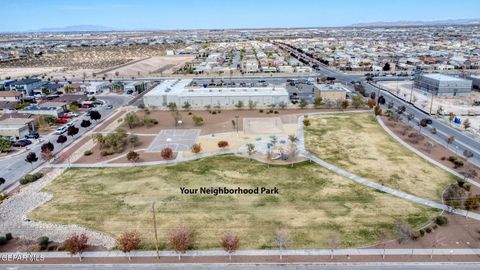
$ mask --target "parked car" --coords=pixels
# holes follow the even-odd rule
[[[131,90],[127,90],[126,94],[130,94],[129,95],[133,94],[133,90],[129,89]]]
[[[65,133],[67,131],[67,127],[63,126],[62,127],[58,127],[55,132],[55,134],[59,135]]]
[[[27,139],[21,139],[23,140],[19,140],[12,143],[12,146],[17,147],[27,147],[25,146],[29,145],[33,143],[29,140]]]
[[[26,135],[25,134],[25,138],[30,139],[38,139],[40,136],[38,132],[32,132],[30,133]]]
[[[109,110],[113,108],[114,107],[110,104],[106,106],[106,109],[110,109]]]
[[[66,114],[72,117],[77,117],[80,115],[78,113],[70,112]]]
[[[59,118],[64,119],[68,119],[73,117],[67,113],[68,114],[64,114],[58,117]]]
[[[56,123],[60,124],[64,124],[69,122],[67,119],[63,118],[58,118],[56,121]]]

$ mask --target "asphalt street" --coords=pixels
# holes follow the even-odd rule
[[[402,113],[406,116],[411,113],[415,116],[415,120],[412,120],[412,125],[417,129],[419,129],[418,125],[414,125],[414,121],[418,123],[421,119],[426,118],[432,119],[432,124],[428,126],[437,128],[437,134],[433,134],[425,128],[422,129],[422,133],[435,139],[439,143],[455,152],[459,155],[463,155],[463,151],[468,148],[474,153],[474,157],[468,160],[480,166],[480,142],[453,128],[449,127],[432,117],[419,110],[408,103],[399,99],[387,91],[382,90],[366,83],[362,83],[367,93],[376,92],[380,96],[385,97],[386,105],[389,101],[393,101],[395,108],[404,104],[406,108],[406,112]],[[455,136],[455,141],[451,144],[447,144],[447,138],[452,135]]]
[[[33,144],[29,146],[28,151],[22,154],[0,160],[0,177],[3,177],[6,181],[6,183],[0,186],[0,191],[6,190],[16,182],[24,175],[43,164],[40,150],[42,144],[50,141],[54,146],[54,154],[55,154],[79,139],[96,125],[95,121],[91,121],[93,125],[85,129],[81,127],[80,124],[83,119],[89,120],[89,117],[83,115],[75,119],[75,126],[79,128],[79,133],[73,137],[67,136],[66,133],[62,134],[68,137],[67,141],[62,145],[56,142],[58,135],[54,134],[53,132],[45,136],[41,136],[39,140],[32,139]],[[98,98],[113,106],[113,109],[107,109],[105,105],[97,107],[97,109],[100,113],[103,119],[107,118],[110,115],[117,109],[125,104],[132,96],[108,95],[100,96]],[[30,152],[35,152],[38,158],[38,161],[30,164],[25,161],[26,155]]]
[[[154,264],[138,264],[128,265],[124,264],[120,265],[42,265],[20,266],[0,266],[0,269],[17,270],[22,270],[26,269],[33,270],[58,269],[86,270],[89,269],[109,269],[122,270],[139,269],[143,270],[166,269],[182,269],[191,270],[195,269],[206,270],[224,270],[222,269],[237,270],[255,269],[260,270],[275,270],[279,269],[294,270],[380,270],[450,270],[452,269],[467,270],[479,269],[480,264],[421,264],[399,263],[397,264],[369,265],[368,264],[352,265],[304,265],[300,264],[282,265],[262,265],[256,264],[232,265],[218,264],[202,265],[198,264],[194,265],[190,264],[170,264],[166,265]]]

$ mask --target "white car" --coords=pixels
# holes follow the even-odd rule
[[[80,115],[78,114],[73,112],[70,112],[66,114],[69,115],[72,117],[77,117]]]
[[[67,127],[63,126],[62,127],[58,127],[55,132],[55,134],[59,135],[65,133],[67,131]]]

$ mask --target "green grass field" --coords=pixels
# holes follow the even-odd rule
[[[348,171],[376,182],[383,183],[387,186],[431,200],[440,201],[442,191],[448,184],[457,181],[455,176],[431,164],[407,149],[388,135],[376,121],[371,113],[346,113],[331,115],[317,116],[310,118],[311,126],[306,129],[305,136],[305,142],[307,150],[324,160]]]
[[[239,157],[227,155],[168,166],[90,169],[70,169],[46,187],[45,191],[53,194],[53,199],[31,213],[30,218],[50,222],[80,224],[116,236],[126,229],[135,229],[140,231],[145,240],[144,248],[153,248],[153,233],[151,203],[156,202],[158,228],[160,240],[164,246],[167,229],[178,224],[186,224],[196,231],[196,248],[219,248],[219,239],[224,230],[238,231],[241,241],[241,248],[271,248],[274,234],[277,229],[283,228],[288,230],[292,239],[291,248],[322,248],[327,246],[328,235],[335,232],[341,236],[341,246],[348,247],[375,244],[380,231],[385,231],[392,236],[392,228],[397,220],[403,219],[415,226],[423,224],[436,215],[436,211],[362,186],[329,171],[317,165],[306,162],[291,166],[271,166]],[[253,187],[261,186],[278,187],[280,195],[182,195],[179,187],[198,188],[204,186]]]

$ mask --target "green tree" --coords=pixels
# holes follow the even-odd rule
[[[79,107],[77,105],[73,104],[69,106],[69,110],[73,112],[75,112],[79,110]]]
[[[167,104],[167,108],[171,111],[175,111],[177,110],[177,106],[175,102],[171,102]]]
[[[130,112],[126,114],[124,118],[124,121],[128,126],[131,129],[135,127],[141,123],[141,122],[138,116],[135,112]]]
[[[299,106],[302,110],[303,109],[309,104],[303,99],[302,99],[299,104]]]
[[[45,117],[43,118],[46,123],[50,125],[52,125],[56,123],[57,118],[53,116],[49,115],[45,115],[47,116],[43,116]]]
[[[239,100],[235,105],[235,106],[237,109],[241,109],[245,106],[244,105],[243,101]]]
[[[183,109],[188,111],[189,109],[190,111],[191,105],[188,101],[187,101],[186,100],[182,106]]]
[[[364,98],[362,96],[358,95],[353,95],[351,99],[352,99],[352,106],[356,109],[360,108],[360,107],[364,106],[365,102],[364,104]]]
[[[257,103],[251,100],[249,100],[248,105],[249,109],[251,110],[255,109],[255,108],[257,104]]]
[[[340,105],[342,110],[344,110],[348,108],[349,104],[347,100],[343,100]]]
[[[8,152],[10,150],[11,146],[11,141],[3,137],[0,137],[0,152]]]
[[[193,117],[192,115],[192,120],[195,124],[196,125],[198,126],[203,125],[204,121],[204,119],[200,116],[194,115]]]
[[[322,97],[316,97],[314,100],[314,107],[317,108],[318,108],[324,104],[323,101]]]

